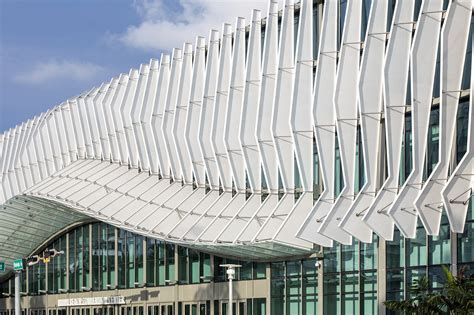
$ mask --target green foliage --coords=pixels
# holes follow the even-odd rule
[[[454,276],[446,266],[443,266],[443,271],[445,275],[446,281],[441,291],[431,293],[428,278],[424,276],[414,282],[409,291],[409,298],[402,301],[388,301],[384,302],[387,308],[393,311],[408,314],[454,314],[459,315],[470,314],[474,314],[474,275],[466,275],[465,268],[460,269],[457,276]]]

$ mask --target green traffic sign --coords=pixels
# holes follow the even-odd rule
[[[0,262],[0,272],[5,272],[5,262]]]
[[[13,265],[15,271],[22,271],[24,268],[23,263],[23,259],[16,259],[18,260],[14,260]]]

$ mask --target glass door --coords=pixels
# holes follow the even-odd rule
[[[247,315],[247,304],[246,300],[239,300],[241,301],[237,301],[233,302],[233,314],[236,315]],[[221,301],[221,307],[220,314],[225,315],[229,314],[228,313],[228,302]],[[204,315],[210,313],[201,313],[198,315]]]
[[[198,315],[197,311],[198,309],[198,305],[196,304],[185,304],[184,309],[185,310],[184,314],[187,315]]]
[[[221,302],[221,310],[220,314],[224,315],[228,315],[228,302]],[[237,306],[236,302],[233,302],[233,313],[234,315],[238,315],[237,310]]]
[[[173,312],[173,305],[171,304],[169,305],[161,305],[161,314],[159,315],[174,315]]]

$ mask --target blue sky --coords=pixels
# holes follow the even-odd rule
[[[220,30],[223,22],[234,23],[237,16],[250,17],[251,8],[262,9],[262,16],[266,16],[268,0],[0,0],[0,133],[54,106],[71,97],[111,79],[123,72],[129,72],[130,68],[138,68],[141,63],[147,63],[150,58],[159,58],[162,52],[169,52],[174,47],[181,47],[184,41],[194,43],[196,35],[207,36],[211,27]]]

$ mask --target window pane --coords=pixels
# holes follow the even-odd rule
[[[398,229],[395,229],[394,234],[393,241],[386,241],[386,256],[387,268],[395,268],[404,267],[405,263],[405,244],[400,232]]]
[[[430,264],[449,264],[451,261],[451,251],[450,230],[449,225],[441,225],[440,227],[439,236],[429,236],[429,258]]]
[[[464,232],[462,234],[458,234],[458,259],[459,263],[474,262],[474,222],[467,222],[465,228]]]
[[[427,264],[427,255],[426,236],[425,231],[423,227],[419,227],[417,230],[416,237],[415,239],[406,239],[407,247],[407,266],[419,266]]]

